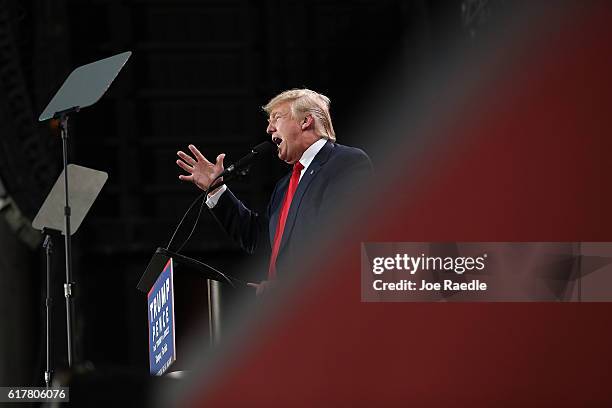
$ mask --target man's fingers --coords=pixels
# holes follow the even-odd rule
[[[191,152],[193,153],[195,157],[198,162],[206,162],[210,163],[208,161],[202,154],[194,145],[190,144],[188,147]]]
[[[190,166],[181,160],[177,160],[176,162],[178,166],[182,168],[184,170],[190,173],[193,173],[194,169],[192,166]]]
[[[193,181],[193,175],[179,175],[179,179],[185,181]]]
[[[178,151],[177,154],[181,159],[192,166],[196,164],[196,162],[193,158],[182,151]]]
[[[226,154],[222,153],[217,156],[217,157],[215,165],[216,171],[220,171],[219,172],[223,171],[224,168],[223,161],[225,157],[225,155]]]

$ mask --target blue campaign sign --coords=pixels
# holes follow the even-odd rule
[[[151,375],[161,376],[176,359],[175,338],[174,309],[173,264],[170,258],[166,265],[148,294],[148,316],[149,338],[149,349],[150,371]]]

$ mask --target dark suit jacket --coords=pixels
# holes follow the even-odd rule
[[[361,181],[365,180],[372,171],[372,164],[366,153],[359,149],[342,145],[327,141],[306,170],[299,183],[289,210],[277,260],[277,270],[279,279],[290,269],[292,260],[300,252],[304,251],[316,236],[317,231],[332,219],[334,210],[338,210],[345,198],[355,191],[353,187]],[[263,244],[271,248],[278,223],[278,219],[291,174],[291,171],[277,183],[273,192],[265,214],[259,214],[249,209],[228,189],[220,198],[217,204],[211,211],[227,232],[246,252],[253,253],[258,246]]]

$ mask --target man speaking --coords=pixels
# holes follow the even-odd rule
[[[291,271],[291,263],[298,253],[305,252],[316,237],[317,231],[333,220],[331,216],[351,192],[356,184],[366,179],[373,171],[369,157],[360,149],[337,144],[329,110],[330,100],[325,96],[308,89],[293,89],[285,91],[271,99],[263,108],[269,114],[267,131],[278,150],[278,158],[293,166],[293,170],[276,184],[265,213],[260,214],[249,209],[224,185],[209,193],[206,203],[228,234],[246,251],[252,254],[257,246],[270,244],[271,250],[267,279],[258,284],[252,284],[257,290],[258,295]],[[182,180],[191,182],[203,190],[207,190],[210,185],[224,170],[223,162],[225,154],[218,154],[215,163],[208,161],[194,145],[189,145],[190,155],[179,150],[177,165],[190,174],[178,176]]]

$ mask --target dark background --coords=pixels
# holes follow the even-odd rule
[[[102,100],[72,117],[70,162],[109,172],[109,180],[74,239],[74,277],[78,284],[76,327],[77,360],[93,362],[96,367],[117,366],[148,373],[146,299],[135,287],[154,249],[166,243],[178,220],[198,191],[177,179],[176,151],[193,142],[211,161],[221,152],[227,153],[226,164],[234,161],[265,138],[266,118],[260,107],[281,90],[304,86],[329,95],[338,142],[351,145],[357,142],[346,130],[367,119],[360,113],[379,83],[397,72],[416,83],[436,57],[447,52],[449,44],[464,43],[477,49],[490,15],[504,13],[504,1],[168,1],[69,0],[37,1],[0,0],[0,177],[3,202],[0,221],[0,267],[3,325],[1,337],[2,385],[41,385],[44,367],[42,344],[44,260],[39,233],[28,226],[61,170],[61,147],[55,122],[39,123],[35,120],[71,70],[80,65],[130,49],[134,54]],[[205,212],[185,252],[227,272],[251,278],[257,271],[244,270],[245,257],[223,233],[211,217]],[[258,163],[249,178],[231,185],[238,196],[255,209],[263,210],[276,180],[288,170],[278,159]],[[56,240],[54,267],[54,366],[66,366],[64,308],[61,286],[64,272],[62,243]]]

